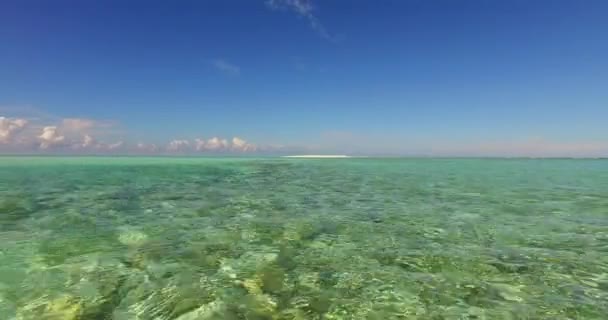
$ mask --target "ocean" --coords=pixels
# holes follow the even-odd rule
[[[608,159],[457,159],[405,158],[292,159],[278,158],[6,157],[0,158],[0,319],[19,320],[111,320],[295,319],[605,319],[608,314]]]

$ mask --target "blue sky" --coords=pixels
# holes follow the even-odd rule
[[[0,118],[0,152],[35,148],[84,151],[90,145],[104,151],[119,143],[121,148],[187,151],[241,150],[294,150],[337,153],[471,155],[608,155],[608,18],[608,2],[599,0],[425,1],[234,0],[184,1],[51,1],[0,1]],[[201,150],[194,150],[197,138]]]

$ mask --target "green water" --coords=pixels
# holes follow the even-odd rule
[[[0,157],[0,319],[28,320],[169,319],[536,319],[605,319],[608,312],[608,160],[360,159],[287,159],[63,158]]]

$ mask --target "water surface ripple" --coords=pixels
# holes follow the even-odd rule
[[[261,319],[604,319],[608,313],[608,160],[438,159],[112,158],[0,157],[0,318],[12,320],[42,320],[136,319],[140,320]]]

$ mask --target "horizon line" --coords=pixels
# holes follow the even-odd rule
[[[291,155],[269,154],[205,154],[44,154],[35,153],[31,154],[0,154],[0,158],[9,158],[30,157],[43,158],[45,157],[52,158],[124,158],[131,157],[136,158],[140,157],[153,158],[272,158],[295,159],[319,159],[323,158],[330,159],[385,159],[389,158],[398,159],[398,158],[405,159],[528,159],[532,160],[537,159],[577,159],[600,160],[608,160],[608,156],[510,156],[497,156],[487,155],[469,156],[447,155],[353,155]]]

